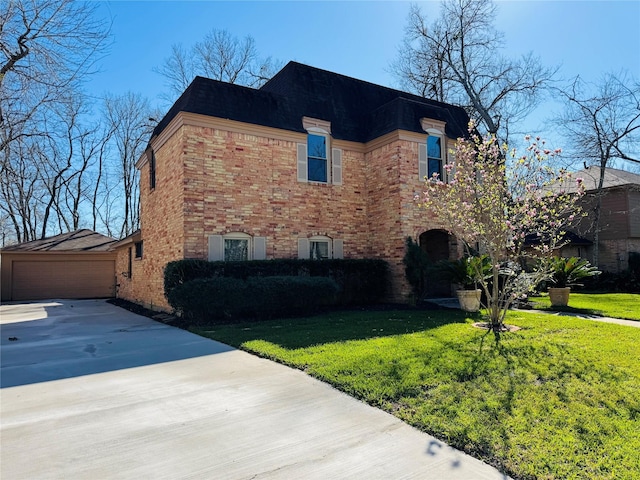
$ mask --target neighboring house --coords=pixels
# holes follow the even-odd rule
[[[168,309],[163,293],[163,270],[167,262],[178,259],[241,260],[288,258],[381,258],[388,262],[392,273],[388,299],[404,300],[409,292],[402,263],[407,235],[417,239],[435,260],[458,256],[458,244],[414,203],[414,195],[422,190],[424,176],[442,172],[455,139],[466,136],[469,119],[463,109],[301,64],[290,62],[259,90],[197,77],[157,125],[146,151],[137,164],[140,172],[141,231],[117,244],[118,296],[156,308]],[[438,294],[439,287],[449,292],[448,286],[432,285],[431,294]]]
[[[1,288],[1,301],[11,301],[56,298],[93,298],[114,296],[116,279],[115,270],[116,254],[111,248],[116,240],[87,229],[84,229],[47,238],[5,247],[0,250]]]
[[[640,254],[640,175],[608,167],[605,172],[603,187],[601,194],[601,207],[599,227],[599,257],[598,266],[600,270],[615,273],[619,273],[629,268],[629,254],[634,252]],[[588,240],[588,244],[571,244],[560,250],[563,256],[580,256],[593,262],[593,245],[595,229],[594,209],[597,201],[597,191],[600,175],[600,167],[593,166],[574,173],[574,177],[583,179],[585,185],[586,193],[582,200],[583,207],[587,215],[577,228],[577,233]]]

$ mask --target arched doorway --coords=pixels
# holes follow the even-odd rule
[[[419,244],[421,248],[426,254],[432,266],[442,260],[449,260],[452,246],[452,236],[444,230],[438,229],[424,231],[419,237]],[[441,278],[436,271],[431,271],[426,274],[424,295],[426,298],[449,297],[451,294],[451,289],[450,282]]]

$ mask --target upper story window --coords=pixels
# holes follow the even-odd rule
[[[156,185],[156,161],[155,154],[154,150],[151,150],[150,154],[149,163],[149,179],[150,189],[155,189]]]
[[[303,126],[307,133],[307,142],[298,144],[297,149],[297,173],[298,181],[305,182],[331,183],[337,185],[342,185],[342,150],[337,148],[331,148],[331,127],[330,122],[311,118],[303,117]]]
[[[135,245],[135,258],[137,259],[141,259],[143,256],[143,241],[137,241],[139,242],[135,242],[134,247]]]
[[[443,165],[442,144],[442,137],[438,135],[429,135],[427,138],[427,177],[432,178],[436,173],[441,180],[444,180],[442,165]]]
[[[327,144],[327,136],[319,134],[309,134],[307,144],[307,164],[308,172],[307,177],[308,181],[322,182],[326,183],[328,180],[328,167]]]
[[[425,177],[432,179],[435,173],[441,181],[448,181],[444,174],[444,169],[445,157],[444,153],[446,148],[444,132],[445,128],[445,123],[440,121],[422,118],[421,125],[427,136],[425,143],[419,145],[418,166],[420,180],[424,180]]]

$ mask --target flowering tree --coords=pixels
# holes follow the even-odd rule
[[[446,166],[447,183],[436,175],[426,180],[424,193],[418,197],[419,206],[442,223],[445,229],[462,241],[468,254],[476,250],[488,255],[492,265],[491,276],[476,271],[478,286],[484,291],[490,326],[495,332],[503,329],[506,312],[516,299],[523,297],[541,281],[549,278],[550,266],[544,259],[562,245],[565,229],[581,212],[575,201],[575,196],[583,194],[582,179],[574,179],[566,170],[554,171],[549,165],[549,160],[561,152],[545,149],[543,140],[524,137],[530,143],[524,155],[519,156],[515,150],[510,151],[506,145],[500,146],[494,136],[479,137],[470,126],[471,135],[469,140],[459,139],[455,151],[455,162]],[[573,182],[577,182],[578,188],[571,188]]]

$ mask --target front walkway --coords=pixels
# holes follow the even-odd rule
[[[173,479],[504,479],[508,477],[487,465],[411,427],[391,415],[364,404],[299,371],[134,314],[102,301],[60,301],[0,306],[0,320],[2,324],[0,430],[1,440],[0,479],[129,479],[138,478]]]
[[[640,328],[640,321],[629,320],[578,313],[566,312],[559,312],[531,309],[523,309],[520,311],[537,313],[560,316],[571,316],[596,321],[616,324],[638,328]],[[441,298],[427,299],[426,301],[442,307],[456,309],[460,308],[457,298],[451,297]]]

